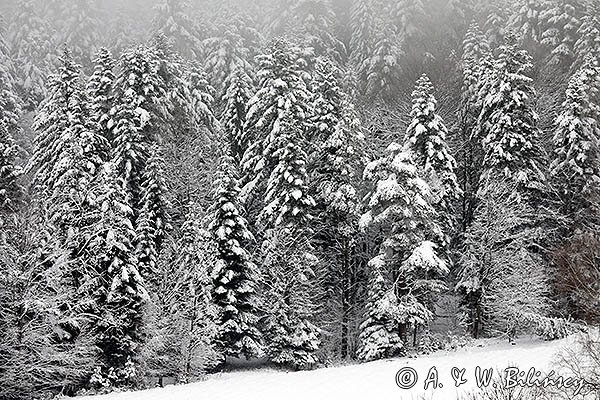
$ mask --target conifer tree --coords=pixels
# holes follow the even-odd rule
[[[351,58],[358,66],[370,55],[374,44],[373,41],[375,34],[375,14],[373,0],[354,0],[352,6],[351,24],[352,28],[352,35],[350,45]]]
[[[16,158],[18,150],[17,146],[7,129],[4,122],[0,120],[0,213],[13,209],[23,191],[18,181],[19,175],[22,173],[16,164]]]
[[[80,206],[86,203],[86,187],[90,185],[107,151],[107,144],[105,139],[98,135],[96,126],[90,122],[87,101],[80,79],[80,67],[74,63],[70,50],[64,49],[56,75],[51,76],[49,86],[49,96],[42,104],[39,112],[35,119],[34,128],[37,132],[35,140],[35,151],[29,166],[34,172],[33,182],[38,188],[38,193],[44,197],[51,209],[52,219],[56,227],[64,233],[78,218],[76,211],[81,212]]]
[[[162,0],[155,8],[154,28],[155,32],[162,32],[169,39],[180,54],[189,59],[196,59],[201,57],[202,46],[201,41],[203,38],[200,31],[193,20],[190,16],[190,3],[186,0]]]
[[[114,71],[116,63],[109,50],[105,48],[101,48],[96,55],[94,72],[91,77],[87,85],[87,92],[91,103],[90,110],[92,119],[97,125],[101,133],[107,140],[111,141],[110,129],[108,125],[110,118],[110,112],[113,106],[112,92],[113,92],[115,77]]]
[[[332,31],[336,16],[332,8],[329,0],[300,0],[296,5],[294,11],[295,17],[300,27],[300,33],[304,39],[304,46],[312,48],[317,56],[326,56],[340,63],[344,61],[346,54],[346,49],[344,44],[333,35]]]
[[[415,155],[417,166],[423,169],[424,173],[428,178],[437,198],[435,202],[435,206],[440,216],[442,224],[446,227],[446,233],[450,236],[456,224],[453,214],[453,203],[460,199],[461,193],[455,172],[457,166],[454,157],[450,154],[446,138],[448,131],[442,119],[436,112],[437,103],[433,93],[433,86],[428,77],[424,74],[417,82],[413,95],[413,104],[411,114],[412,120],[407,130],[405,141],[405,147]]]
[[[364,60],[360,68],[360,73],[361,81],[364,86],[363,91],[369,98],[382,98],[385,100],[391,100],[397,87],[401,70],[399,59],[403,53],[399,45],[399,40],[392,26],[386,25],[378,28],[379,35],[374,42],[373,50],[368,58]]]
[[[72,49],[74,59],[85,68],[91,67],[92,60],[97,48],[97,44],[101,41],[102,28],[99,18],[99,8],[97,0],[82,0],[75,2],[67,0],[57,0],[59,1],[49,2],[46,5],[45,15],[51,15],[51,19],[57,23],[55,27],[56,37],[55,42],[67,46]]]
[[[486,91],[490,84],[488,80],[492,66],[491,51],[486,37],[476,23],[472,23],[467,32],[463,44],[463,51],[461,66],[463,78],[462,85],[460,124],[462,150],[459,154],[460,173],[463,193],[462,214],[462,225],[463,231],[472,219],[476,201],[476,195],[481,172],[482,156],[481,140],[478,135],[478,121],[481,111]]]
[[[50,25],[40,16],[34,0],[23,0],[19,2],[16,16],[11,26],[9,38],[11,46],[11,53],[16,66],[17,87],[28,109],[33,109],[42,101],[46,93],[46,80],[52,69],[53,62],[54,42]]]
[[[570,63],[575,59],[574,49],[577,39],[577,32],[581,25],[582,14],[584,10],[581,0],[549,0],[545,6],[539,17],[543,28],[541,43],[550,51],[550,61],[557,63]]]
[[[310,95],[305,78],[305,62],[301,57],[301,50],[293,47],[285,40],[277,40],[271,45],[269,54],[259,56],[258,84],[259,88],[248,104],[246,122],[242,143],[252,143],[245,152],[242,162],[245,186],[244,198],[257,190],[259,182],[269,181],[269,200],[264,202],[265,207],[261,215],[267,219],[274,217],[272,222],[289,213],[298,213],[299,210],[289,209],[288,205],[293,202],[309,204],[310,200],[301,189],[307,183],[298,181],[297,188],[292,188],[294,181],[288,181],[289,174],[295,172],[294,178],[301,180],[305,172],[305,155],[302,146],[306,133],[306,123],[310,101]],[[292,184],[289,188],[285,182]],[[287,170],[288,165],[292,170]]]
[[[223,100],[225,107],[221,122],[222,127],[228,136],[228,141],[231,147],[231,154],[236,159],[240,161],[249,144],[243,141],[245,136],[244,131],[246,120],[246,107],[249,102],[253,92],[253,82],[247,73],[244,69],[237,67],[232,73],[226,83],[227,88]]]
[[[203,46],[206,57],[204,68],[208,76],[210,84],[216,89],[219,99],[223,96],[224,92],[227,88],[224,86],[232,74],[234,70],[239,69],[246,71],[250,71],[250,49],[246,48],[246,44],[239,27],[228,22],[221,25],[218,29],[218,35],[204,40]]]
[[[214,214],[211,224],[211,231],[217,243],[218,252],[215,273],[213,298],[219,309],[220,318],[218,335],[216,340],[220,353],[225,356],[250,358],[261,357],[263,353],[261,334],[257,328],[258,317],[256,304],[257,298],[255,293],[258,275],[256,268],[246,248],[253,238],[248,228],[239,203],[239,188],[233,162],[230,157],[223,157],[218,187],[215,193]]]
[[[569,83],[561,115],[556,119],[555,126],[554,143],[555,147],[554,156],[550,169],[564,204],[564,214],[574,219],[573,226],[593,226],[599,222],[597,210],[594,210],[594,198],[600,189],[600,127],[599,123],[600,109],[595,99],[600,89],[600,68],[597,61],[590,57],[584,66],[574,74]]]
[[[361,361],[370,361],[398,356],[404,353],[404,344],[399,331],[399,323],[396,311],[399,305],[395,294],[384,277],[384,272],[379,269],[383,267],[382,257],[378,257],[369,262],[370,273],[367,312],[367,318],[360,326],[361,332],[359,337],[360,345],[357,356]]]
[[[546,1],[542,0],[521,0],[516,6],[516,11],[511,17],[508,24],[520,35],[521,39],[525,43],[532,43],[537,44],[541,41],[542,31],[540,15],[543,12]]]
[[[93,263],[96,269],[96,276],[90,281],[88,289],[93,294],[99,315],[96,327],[99,336],[98,344],[103,354],[103,364],[102,375],[108,378],[111,384],[117,386],[134,384],[140,377],[138,353],[144,338],[142,315],[142,307],[149,298],[139,269],[134,247],[135,232],[131,221],[133,214],[123,180],[118,175],[118,170],[113,163],[105,163],[102,168],[94,190],[94,223],[89,227],[90,241],[89,248],[95,256]]]
[[[508,33],[505,39],[506,44],[500,47],[498,58],[495,63],[492,79],[484,100],[483,108],[479,120],[480,135],[484,153],[482,182],[490,181],[495,176],[515,180],[523,188],[534,189],[544,178],[540,171],[540,162],[541,150],[538,143],[539,132],[537,114],[532,105],[535,95],[531,77],[527,76],[532,67],[531,58],[526,51],[518,49],[515,36]]]
[[[376,274],[382,274],[384,284],[372,291],[371,295],[380,296],[383,290],[390,292],[382,298],[370,298],[367,320],[363,323],[359,355],[370,359],[399,351],[396,335],[406,344],[408,330],[426,327],[433,318],[433,306],[439,293],[445,288],[442,278],[449,272],[445,262],[437,256],[437,245],[429,240],[440,241],[442,232],[435,222],[435,211],[430,203],[431,191],[427,183],[418,177],[412,154],[403,150],[401,145],[393,143],[387,149],[387,155],[367,165],[363,176],[375,185],[368,197],[368,210],[361,218],[360,225],[364,229],[374,226],[381,227],[385,233],[385,239],[381,245],[380,255],[371,260],[370,267],[374,270],[371,275],[372,282],[383,281]]]
[[[141,179],[140,211],[136,221],[136,238],[135,242],[140,271],[146,276],[154,275],[152,272],[156,272],[158,256],[168,229],[167,203],[166,196],[167,188],[164,179],[164,161],[159,145],[152,145]]]
[[[325,58],[318,58],[314,67],[312,85],[312,114],[310,118],[309,137],[315,148],[308,157],[308,169],[310,177],[310,188],[315,200],[314,219],[310,224],[317,233],[313,239],[316,254],[321,261],[316,272],[323,293],[318,300],[323,306],[319,325],[335,334],[325,340],[325,344],[335,345],[342,358],[347,358],[352,351],[351,332],[351,322],[354,317],[353,303],[352,299],[356,294],[355,278],[360,267],[354,256],[358,242],[356,238],[359,234],[357,227],[360,204],[358,189],[364,161],[364,138],[358,117],[350,98],[342,89],[343,73],[332,61]]]
[[[591,56],[600,57],[600,18],[597,13],[600,12],[600,8],[599,6],[595,13],[591,9],[582,19],[581,25],[577,33],[578,39],[575,45],[575,50],[576,60],[575,65],[579,66],[583,65],[587,57]]]

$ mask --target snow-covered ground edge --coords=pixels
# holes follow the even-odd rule
[[[533,367],[544,374],[556,369],[556,358],[560,351],[575,344],[577,338],[573,336],[562,340],[547,342],[532,338],[522,338],[514,345],[498,340],[481,340],[468,347],[451,352],[441,352],[416,358],[399,358],[345,366],[325,368],[312,371],[288,372],[269,369],[262,369],[225,373],[210,376],[207,380],[190,384],[132,392],[113,393],[108,395],[91,397],[95,400],[221,400],[255,400],[284,399],[288,400],[365,399],[409,399],[452,400],[463,394],[476,390],[475,375],[476,367],[493,368],[496,373],[508,367],[516,367],[526,371]],[[418,383],[411,389],[401,389],[396,383],[396,375],[399,370],[408,367],[412,368],[418,373]],[[436,368],[443,387],[424,389],[424,382],[432,367]],[[468,381],[456,389],[451,373],[454,367],[466,370],[464,378]]]

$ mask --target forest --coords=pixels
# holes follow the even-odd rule
[[[250,360],[294,371],[434,352],[448,343],[484,337],[514,339],[527,333],[552,341],[600,325],[600,1],[591,0],[0,0],[0,399],[38,399],[152,387],[165,376],[184,384]],[[456,301],[451,327],[438,327],[441,299]]]

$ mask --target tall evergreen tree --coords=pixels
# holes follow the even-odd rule
[[[202,46],[201,41],[203,37],[195,22],[190,16],[190,5],[188,0],[164,0],[155,6],[154,31],[161,32],[166,35],[180,54],[190,59],[195,59],[201,57]]]
[[[543,31],[541,42],[550,52],[550,61],[557,63],[571,63],[575,58],[574,49],[577,39],[577,32],[581,25],[582,14],[584,10],[583,3],[579,0],[549,0],[541,12],[539,17],[541,21]]]
[[[373,50],[368,58],[364,60],[360,68],[360,75],[363,86],[363,91],[369,98],[382,98],[385,100],[392,100],[400,78],[401,67],[399,60],[403,53],[399,45],[399,40],[395,32],[393,27],[388,24],[383,26],[378,27],[378,35],[374,42]]]
[[[600,68],[597,61],[592,58],[588,58],[587,62],[570,80],[561,114],[556,120],[555,125],[554,143],[555,147],[554,156],[550,169],[552,175],[559,190],[560,197],[564,205],[563,213],[573,219],[571,223],[573,227],[591,226],[593,231],[595,224],[600,223],[598,210],[594,210],[595,197],[600,193],[600,108],[595,99],[600,89]]]
[[[253,94],[253,82],[247,73],[243,68],[237,67],[232,73],[226,83],[227,88],[223,100],[225,107],[221,122],[223,128],[228,136],[228,142],[230,143],[232,156],[239,161],[242,157],[249,144],[244,142],[245,135],[244,132],[246,122],[247,106]]]
[[[102,375],[108,378],[110,384],[118,386],[135,384],[140,378],[139,355],[140,345],[144,339],[142,306],[149,299],[134,250],[135,231],[131,222],[133,211],[129,203],[127,193],[124,188],[123,178],[119,178],[116,166],[112,163],[104,164],[94,187],[94,202],[93,223],[89,229],[90,242],[89,247],[95,258],[92,262],[96,269],[94,278],[88,282],[88,290],[93,294],[98,313],[96,327],[98,335],[98,344],[103,354],[103,362]]]
[[[401,145],[393,143],[387,149],[387,155],[367,165],[363,176],[375,185],[368,197],[368,210],[361,218],[360,225],[365,229],[376,225],[382,229],[386,238],[381,245],[380,255],[371,260],[371,281],[380,287],[373,288],[372,295],[380,296],[383,290],[388,291],[384,298],[371,298],[367,318],[362,327],[359,356],[366,360],[397,353],[402,345],[397,342],[398,335],[406,344],[409,329],[425,328],[433,318],[433,306],[439,293],[445,288],[442,278],[449,272],[447,265],[436,253],[438,246],[430,240],[440,241],[442,232],[435,222],[435,211],[430,203],[431,191],[427,183],[418,177],[412,154],[403,150]]]
[[[87,87],[87,91],[91,104],[91,116],[94,122],[98,125],[100,132],[107,140],[111,141],[110,129],[108,125],[110,118],[110,114],[113,104],[112,94],[114,86],[115,76],[114,71],[116,63],[109,50],[105,48],[101,48],[96,55],[94,72],[90,78]]]
[[[11,25],[9,38],[11,46],[11,53],[17,68],[17,86],[27,108],[33,109],[42,101],[46,94],[46,80],[51,71],[54,62],[53,57],[55,46],[51,28],[47,21],[42,18],[34,0],[23,0],[19,3],[14,21]]]
[[[224,356],[253,358],[262,356],[263,352],[261,334],[257,328],[258,319],[256,302],[257,298],[255,293],[258,276],[258,272],[246,248],[253,237],[248,229],[246,220],[241,214],[242,210],[238,198],[240,190],[234,169],[234,161],[229,157],[223,157],[218,187],[215,193],[215,202],[213,208],[214,215],[211,224],[211,229],[218,246],[218,259],[215,271],[213,298],[220,311],[219,331],[216,340],[220,351]]]
[[[350,45],[351,58],[358,66],[371,54],[375,32],[375,14],[374,5],[372,0],[354,0],[352,6],[352,14],[351,18],[352,34]]]
[[[19,176],[21,172],[16,163],[16,158],[18,150],[17,146],[7,129],[4,122],[0,122],[0,212],[13,209],[22,192],[22,189],[18,181]]]
[[[305,173],[302,159],[304,150],[301,146],[306,134],[306,121],[308,117],[310,101],[310,93],[305,79],[306,65],[301,56],[301,50],[293,47],[285,40],[277,40],[271,45],[269,54],[259,56],[258,91],[249,101],[246,123],[244,131],[243,143],[251,143],[244,155],[242,162],[246,193],[251,194],[256,190],[259,183],[269,179],[270,192],[269,201],[264,202],[265,206],[274,201],[271,208],[266,206],[262,215],[268,219],[276,214],[282,217],[289,212],[295,212],[284,205],[289,201],[304,201],[306,193],[299,187],[300,192],[295,192],[293,197],[286,197],[281,193],[276,193],[277,179],[284,179],[281,184],[285,182],[294,183],[288,180],[287,162],[299,175],[293,177],[300,179]],[[300,187],[307,182],[298,182]],[[298,199],[293,198],[299,195]]]
[[[532,67],[531,58],[525,50],[519,50],[515,36],[508,34],[505,39],[506,44],[500,47],[498,58],[495,63],[492,79],[484,100],[483,108],[479,120],[480,134],[484,151],[482,183],[488,181],[496,175],[517,181],[521,187],[533,189],[544,179],[541,172],[539,139],[538,116],[533,107],[535,93],[529,73]]]
[[[435,206],[440,216],[442,224],[446,227],[446,234],[451,235],[456,224],[453,211],[455,202],[460,199],[461,193],[455,172],[457,165],[454,157],[450,154],[446,138],[448,131],[442,119],[436,112],[437,103],[433,93],[433,86],[428,77],[424,74],[417,82],[413,94],[413,104],[411,114],[412,120],[407,130],[405,141],[405,147],[415,155],[418,167],[422,168],[429,181],[430,185],[434,190],[436,197]]]

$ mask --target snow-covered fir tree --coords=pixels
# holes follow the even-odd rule
[[[267,179],[264,201],[265,205],[258,219],[267,226],[273,226],[303,224],[312,219],[311,210],[315,206],[315,202],[308,189],[308,174],[306,168],[308,156],[302,147],[302,141],[304,134],[302,128],[298,128],[297,123],[290,114],[284,114],[279,122],[278,131],[271,132],[270,143],[265,147],[267,151],[271,151],[276,163]]]
[[[65,45],[72,49],[74,59],[86,68],[90,67],[98,45],[101,41],[102,35],[102,30],[101,23],[99,19],[99,5],[97,0],[82,0],[75,2],[67,0],[57,0],[45,4],[46,9],[44,13],[50,16],[50,21],[54,21],[56,38],[54,40],[57,44]]]
[[[246,107],[253,95],[253,89],[254,85],[251,78],[243,68],[237,67],[231,74],[226,82],[226,90],[223,99],[225,106],[221,120],[221,124],[228,138],[230,144],[232,156],[240,161],[249,144],[242,141],[245,137],[244,132],[246,121]]]
[[[21,172],[19,168],[16,164],[16,159],[18,152],[18,148],[11,135],[6,127],[4,122],[0,120],[0,213],[14,208],[21,194],[23,189],[18,181],[19,176]],[[0,224],[2,223],[0,216]]]
[[[595,9],[591,8],[586,15],[582,17],[582,23],[577,33],[578,39],[575,45],[575,50],[574,52],[576,56],[575,65],[580,66],[583,64],[588,56],[600,57],[600,16],[597,15],[600,13],[600,6]]]
[[[521,0],[515,5],[516,11],[511,17],[509,21],[509,26],[513,28],[520,36],[522,41],[525,43],[531,43],[538,44],[541,40],[542,32],[540,16],[547,2],[544,0]]]
[[[508,0],[491,0],[479,3],[480,14],[484,16],[484,22],[481,26],[491,45],[495,48],[502,43],[504,34],[506,33],[506,27],[510,17],[509,11],[511,10]]]
[[[144,338],[142,315],[142,307],[149,298],[139,269],[134,247],[135,231],[131,222],[133,214],[123,180],[118,174],[118,167],[112,163],[105,163],[102,167],[94,188],[94,223],[89,227],[90,249],[95,256],[93,263],[96,275],[89,282],[88,290],[93,294],[96,307],[99,314],[95,325],[98,335],[98,345],[101,349],[103,356],[102,377],[114,386],[130,385],[140,378],[138,353]]]
[[[60,59],[56,74],[52,75],[48,84],[49,96],[42,104],[34,122],[34,128],[37,133],[35,140],[35,151],[29,165],[34,172],[33,181],[42,200],[51,208],[52,222],[61,232],[66,233],[82,211],[79,206],[86,203],[86,187],[90,185],[106,154],[108,145],[105,139],[99,135],[95,124],[91,122],[87,102],[80,75],[80,67],[75,63],[69,50],[65,49]]]
[[[459,165],[463,193],[462,214],[462,224],[463,230],[472,218],[476,201],[475,197],[479,183],[482,157],[481,141],[478,135],[478,121],[481,111],[486,91],[490,84],[489,79],[492,63],[491,50],[487,39],[477,23],[472,23],[468,29],[463,42],[463,53],[461,61],[462,83],[460,127],[462,150],[457,156]]]
[[[554,158],[550,167],[551,174],[559,191],[560,198],[564,204],[564,213],[574,219],[573,226],[585,226],[599,222],[597,213],[593,211],[595,198],[600,190],[600,107],[597,103],[597,96],[600,89],[600,67],[596,59],[589,57],[583,67],[575,73],[569,83],[566,93],[566,98],[562,106],[562,112],[555,122],[554,145]]]
[[[111,141],[110,129],[108,125],[110,118],[110,112],[113,106],[112,93],[115,79],[115,75],[114,71],[116,62],[113,58],[109,50],[105,48],[101,48],[96,55],[94,71],[87,84],[87,93],[91,103],[90,107],[91,117],[93,121],[97,124],[101,134],[108,140]]]
[[[194,20],[190,16],[190,3],[186,0],[163,0],[155,6],[154,30],[162,33],[167,36],[177,50],[185,57],[191,59],[201,58],[202,46],[201,42],[203,38]]]
[[[150,150],[141,179],[141,195],[139,204],[141,208],[136,221],[136,237],[135,242],[140,271],[146,276],[155,275],[158,258],[166,232],[169,228],[167,210],[168,206],[166,198],[167,187],[164,176],[164,161],[160,147],[155,144]]]
[[[263,329],[265,340],[268,345],[267,354],[270,360],[277,364],[298,370],[314,368],[319,363],[318,352],[321,345],[321,331],[313,322],[316,306],[314,302],[314,271],[317,260],[311,252],[312,248],[305,231],[299,227],[285,227],[271,230],[267,234],[262,248],[263,260],[261,268],[263,287],[262,301],[268,308]]]
[[[304,46],[312,48],[317,56],[326,56],[340,63],[345,59],[346,53],[345,45],[333,34],[332,30],[336,17],[329,0],[300,0],[296,5],[294,11],[295,18],[299,24]]]
[[[527,52],[519,49],[514,35],[508,33],[505,38],[505,44],[499,48],[499,55],[495,62],[493,75],[485,97],[482,111],[479,118],[479,132],[484,152],[482,182],[484,184],[495,177],[513,179],[523,188],[535,189],[544,178],[541,172],[540,158],[542,154],[539,145],[538,115],[534,108],[535,91],[529,74],[532,67],[531,58]]]
[[[399,307],[398,300],[389,282],[383,277],[386,272],[382,271],[385,263],[381,256],[373,259],[369,263],[370,273],[367,312],[367,319],[360,325],[361,332],[359,338],[361,344],[356,356],[361,360],[370,361],[402,355],[405,351],[403,341],[400,335],[399,326],[400,322],[397,311]]]
[[[427,76],[423,75],[417,82],[412,95],[413,103],[411,114],[412,120],[406,132],[405,143],[406,149],[415,155],[417,166],[423,169],[424,174],[433,190],[435,196],[434,205],[440,215],[441,221],[447,235],[451,235],[456,224],[454,216],[454,203],[460,199],[461,193],[455,171],[457,167],[456,161],[450,153],[447,141],[448,130],[445,125],[443,120],[436,111],[437,102],[433,94],[433,85]],[[447,237],[446,242],[451,238]]]
[[[583,3],[579,0],[548,0],[545,5],[539,16],[542,26],[541,43],[550,51],[550,61],[556,63],[570,63],[575,59],[574,49],[577,39],[577,33],[581,25],[582,14],[584,10]]]
[[[250,71],[250,50],[246,48],[243,38],[237,27],[228,23],[219,27],[218,32],[218,36],[211,37],[203,41],[203,46],[206,58],[204,69],[208,76],[210,84],[216,89],[219,98],[223,96],[223,93],[226,89],[225,85],[232,74],[234,70],[240,69],[246,71]]]
[[[294,180],[289,181],[289,173],[296,171],[295,179],[301,179],[305,173],[305,166],[300,164],[306,162],[303,146],[306,135],[306,121],[309,113],[310,95],[306,79],[306,64],[303,58],[301,49],[292,47],[289,42],[280,39],[273,42],[268,53],[258,57],[259,69],[257,73],[258,81],[258,90],[248,103],[246,121],[242,143],[250,145],[246,151],[242,160],[242,171],[244,175],[244,198],[258,190],[265,179],[269,179],[270,193],[269,200],[263,202],[265,207],[262,215],[268,219],[272,217],[276,220],[288,213],[298,213],[292,209],[288,209],[286,205],[292,202],[302,203],[309,200],[301,187],[307,183],[298,181],[297,190],[291,189],[287,194],[295,197],[288,197],[282,192],[276,192],[280,189],[286,190],[283,185],[288,182],[294,186]],[[288,172],[286,162],[293,170]]]
[[[11,67],[10,63],[2,63],[0,66],[0,120],[4,124],[4,128],[14,137],[18,135],[22,130],[19,124],[19,120],[23,114],[22,103],[17,93],[14,78],[11,72]]]
[[[413,155],[398,144],[392,143],[388,148],[385,156],[368,164],[364,173],[365,178],[375,186],[368,196],[368,211],[361,217],[360,224],[363,229],[375,226],[382,228],[385,238],[381,245],[380,254],[370,262],[370,267],[379,269],[371,274],[372,280],[379,280],[376,273],[381,273],[387,285],[370,294],[379,295],[383,289],[392,293],[386,302],[377,302],[378,298],[369,300],[373,309],[368,310],[367,320],[363,327],[359,352],[366,357],[370,355],[384,355],[389,351],[396,351],[396,334],[406,343],[409,329],[425,328],[433,318],[433,305],[440,292],[446,288],[442,280],[449,272],[447,265],[436,253],[438,246],[430,240],[440,241],[442,232],[435,222],[436,214],[431,204],[431,189],[425,181],[418,177]],[[382,349],[368,347],[382,345]],[[379,318],[373,319],[368,315],[375,315]]]
[[[226,156],[222,159],[221,171],[215,196],[211,226],[211,230],[217,245],[217,262],[215,267],[213,299],[219,310],[218,334],[215,339],[220,353],[226,357],[245,358],[255,358],[263,356],[262,337],[257,327],[258,321],[256,288],[258,276],[257,266],[252,262],[247,247],[253,239],[247,225],[239,200],[240,189],[233,158]]]
[[[12,56],[17,68],[17,84],[20,94],[28,108],[33,109],[42,101],[46,93],[46,80],[51,71],[54,60],[54,40],[51,27],[46,20],[42,18],[34,0],[20,0],[16,14],[10,28],[9,37]]]
[[[372,98],[381,98],[388,100],[393,98],[394,91],[398,84],[401,67],[399,60],[403,53],[398,43],[399,42],[393,27],[387,23],[386,25],[377,29],[379,33],[377,37],[374,41],[374,45],[369,57],[365,59],[360,67],[360,76],[364,94]]]
[[[318,304],[325,304],[320,314],[319,326],[333,334],[324,339],[324,347],[345,359],[353,353],[352,331],[353,327],[350,321],[355,313],[351,299],[356,293],[355,277],[360,266],[353,257],[358,242],[356,238],[359,234],[357,227],[360,206],[359,191],[359,184],[364,163],[364,137],[356,111],[349,97],[342,88],[343,72],[330,60],[318,57],[313,71],[312,92],[312,110],[309,134],[314,147],[309,156],[308,167],[310,178],[310,188],[316,203],[313,213],[315,217],[311,224],[316,233],[313,238],[315,253],[321,262],[316,272],[322,293]]]
[[[351,19],[352,35],[350,45],[350,51],[352,60],[359,66],[371,53],[375,31],[375,14],[373,0],[354,0],[352,6],[352,14]]]

